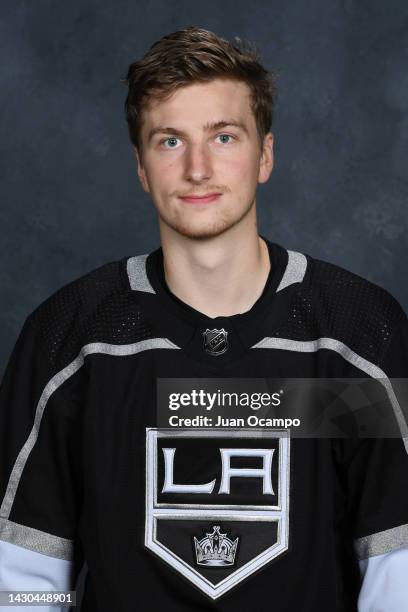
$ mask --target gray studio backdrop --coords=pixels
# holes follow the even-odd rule
[[[408,124],[408,6],[406,1],[360,0],[304,0],[204,2],[112,0],[71,2],[8,0],[2,3],[0,22],[1,135],[0,284],[0,376],[26,316],[47,297],[63,285],[103,263],[128,255],[144,253],[157,248],[159,239],[154,206],[139,185],[123,112],[126,87],[120,83],[130,62],[140,57],[157,38],[187,25],[198,25],[231,39],[236,35],[256,42],[266,65],[278,73],[279,97],[273,129],[275,136],[275,167],[269,183],[258,188],[259,231],[280,244],[341,265],[385,287],[408,309],[408,287],[406,282],[408,213],[407,156]]]

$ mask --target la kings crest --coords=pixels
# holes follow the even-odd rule
[[[145,545],[208,596],[215,600],[235,587],[288,549],[289,538],[290,441],[287,431],[242,429],[236,430],[216,429],[168,429],[146,428],[146,504]]]

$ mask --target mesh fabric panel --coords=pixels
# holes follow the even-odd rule
[[[363,357],[373,363],[380,363],[387,349],[393,331],[404,315],[398,301],[384,289],[359,276],[336,265],[308,257],[308,268],[304,281],[296,291],[287,320],[274,332],[277,337],[288,338],[296,340],[314,340],[320,337],[329,337],[339,340]]]
[[[151,338],[153,333],[139,306],[136,292],[130,291],[124,271],[124,260],[108,263],[61,288],[40,305],[31,315],[40,334],[42,347],[53,372],[58,372],[74,359],[84,345],[94,342],[101,342],[115,344],[128,344]]]

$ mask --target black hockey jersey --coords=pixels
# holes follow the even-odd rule
[[[397,301],[385,290],[340,267],[284,248],[266,238],[272,267],[263,293],[249,311],[227,317],[209,318],[174,296],[165,283],[162,249],[106,264],[59,290],[28,316],[7,366],[0,393],[0,579],[1,588],[70,589],[84,560],[88,568],[81,611],[86,612],[193,611],[356,612],[360,586],[359,561],[408,546],[408,439],[293,439],[280,430],[255,427],[157,426],[158,380],[263,378],[366,377],[381,380],[397,420],[402,426],[404,409],[391,384],[393,377],[408,377],[408,319]]]

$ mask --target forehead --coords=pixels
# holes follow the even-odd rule
[[[238,121],[244,121],[250,130],[252,124],[255,129],[255,120],[251,107],[250,89],[246,83],[229,79],[216,79],[207,83],[194,83],[178,88],[168,99],[156,101],[152,98],[143,112],[143,126],[149,129],[158,125],[164,125],[179,126],[180,128],[199,127],[211,120],[217,120],[227,116]]]

